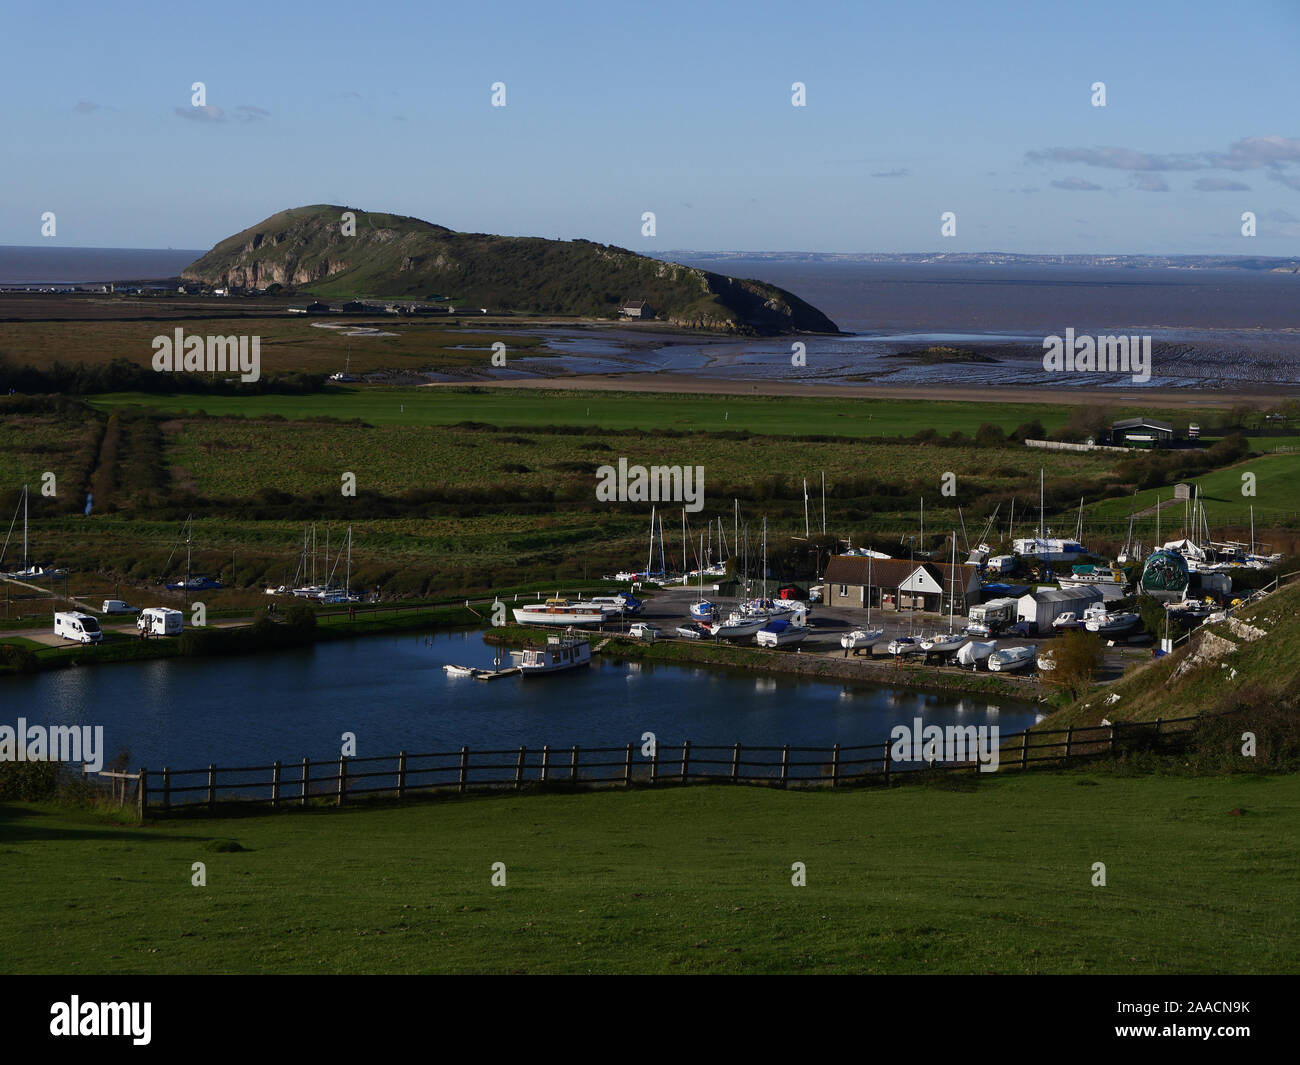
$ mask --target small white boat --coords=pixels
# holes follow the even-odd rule
[[[996,641],[981,642],[972,640],[961,647],[957,653],[957,660],[960,665],[968,665],[975,669],[979,662],[988,659],[992,653],[996,651],[997,646]]]
[[[906,635],[890,641],[887,648],[888,653],[897,657],[902,656],[916,655],[926,653],[921,645],[920,638],[914,635]]]
[[[516,621],[522,624],[534,624],[564,626],[584,626],[601,624],[606,618],[606,612],[598,605],[578,606],[563,598],[550,598],[543,604],[535,604],[514,608],[513,613]]]
[[[775,618],[756,633],[756,641],[760,646],[771,647],[784,646],[802,641],[807,635],[808,631],[807,626],[799,621],[783,618]]]
[[[590,641],[584,637],[557,634],[548,636],[546,648],[525,648],[519,659],[519,667],[524,677],[561,671],[590,665]]]
[[[1052,628],[1059,631],[1082,628],[1084,623],[1075,612],[1066,612],[1061,614],[1052,621]]]
[[[1122,635],[1135,629],[1141,620],[1139,614],[1124,612],[1112,614],[1099,604],[1095,604],[1085,612],[1085,627],[1087,631],[1109,636]]]
[[[1128,584],[1127,577],[1117,566],[1099,567],[1090,565],[1074,566],[1071,576],[1060,578],[1059,584],[1062,589],[1085,588],[1095,588],[1101,592],[1104,601],[1113,601],[1124,597]]]
[[[963,633],[948,633],[944,634],[934,634],[921,641],[921,646],[926,654],[949,654],[958,650],[967,640],[968,636]]]
[[[767,617],[750,617],[733,612],[725,621],[716,623],[710,627],[710,631],[713,636],[725,639],[731,639],[742,638],[756,634],[767,622]]]
[[[1034,661],[1036,650],[1036,645],[1023,645],[995,651],[988,656],[988,667],[991,672],[1008,672],[1024,668]]]
[[[705,599],[690,605],[689,612],[692,618],[705,621],[712,620],[715,612],[715,605]]]
[[[1203,618],[1209,616],[1219,608],[1215,603],[1186,599],[1181,602],[1166,604],[1167,612],[1195,618]]]
[[[858,629],[842,635],[840,639],[841,647],[847,650],[855,650],[861,648],[872,648],[884,638],[884,629],[868,630]]]
[[[1054,649],[1049,649],[1037,657],[1037,665],[1040,671],[1045,672],[1049,672],[1055,670],[1056,664],[1054,657]]]
[[[481,671],[476,668],[459,665],[448,664],[443,667],[445,671],[449,676],[458,677],[474,677]]]

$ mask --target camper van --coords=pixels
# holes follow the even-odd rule
[[[60,612],[54,614],[54,635],[81,643],[96,643],[102,641],[103,633],[97,622],[92,616],[79,612]]]
[[[137,620],[137,628],[145,635],[171,636],[181,634],[183,627],[183,616],[181,611],[169,608],[151,607],[143,610]]]
[[[1018,600],[1013,598],[999,598],[971,607],[968,617],[967,633],[979,636],[993,636],[1016,620]]]
[[[125,614],[137,612],[137,608],[132,607],[124,601],[115,599],[104,600],[102,604],[101,613],[108,614]]]

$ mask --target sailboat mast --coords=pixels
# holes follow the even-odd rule
[[[871,610],[871,605],[873,582],[872,576],[873,556],[868,553],[868,565],[869,569],[868,578],[868,584],[866,589],[867,605],[867,623],[868,629],[870,628]]]
[[[1044,527],[1044,470],[1040,467],[1040,520],[1038,534],[1040,539],[1045,538]]]
[[[30,563],[28,557],[28,486],[24,484],[23,495],[23,514],[24,518],[23,531],[23,564],[22,569],[26,569],[30,568]]]
[[[665,547],[663,529],[662,515],[659,515],[659,522],[660,560],[660,573],[666,576]]]
[[[762,563],[763,567],[762,572],[762,597],[765,601],[767,597],[766,589],[768,568],[767,563],[767,543],[766,536],[767,520],[764,516],[762,528],[762,551],[763,559]]]
[[[827,532],[826,513],[826,489],[825,472],[822,470],[822,534],[824,538]]]
[[[955,529],[952,534],[953,540],[953,544],[952,559],[950,567],[950,576],[951,586],[950,590],[949,633],[951,634],[953,628],[955,593],[955,556],[956,550]]]
[[[350,594],[350,570],[352,543],[352,526],[349,524],[348,531],[347,560],[345,582],[345,598]]]
[[[652,504],[652,513],[650,527],[650,535],[646,571],[647,575],[652,572],[653,560],[655,520],[655,508]]]

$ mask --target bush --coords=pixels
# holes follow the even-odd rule
[[[54,798],[58,792],[61,767],[58,763],[47,761],[2,761],[0,765],[0,801],[40,801]]]

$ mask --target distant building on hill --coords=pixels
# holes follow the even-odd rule
[[[619,309],[619,317],[642,320],[654,319],[654,311],[647,302],[642,300],[625,301]]]
[[[1174,438],[1174,428],[1171,423],[1143,417],[1126,419],[1115,422],[1111,427],[1112,443],[1118,446],[1150,448],[1158,448],[1172,443]]]

